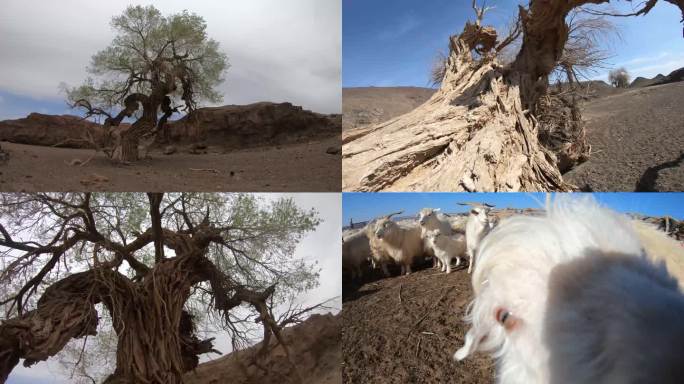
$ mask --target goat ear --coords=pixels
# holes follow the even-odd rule
[[[440,208],[437,208],[433,209],[434,212],[438,212],[442,209]]]

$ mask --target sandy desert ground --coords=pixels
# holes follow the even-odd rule
[[[343,286],[342,335],[341,345],[344,359],[343,383],[419,383],[434,384],[447,382],[473,384],[478,383],[493,383],[494,363],[490,358],[482,354],[459,363],[452,359],[453,353],[462,346],[468,326],[463,320],[467,306],[472,298],[472,291],[465,261],[449,275],[430,268],[431,260],[422,269],[407,276],[398,277],[398,270],[390,269],[394,277],[386,278],[378,270],[360,283],[345,282]]]
[[[682,105],[684,98],[684,82],[674,83],[627,90],[621,93],[607,96],[586,102],[583,108],[583,117],[587,122],[587,135],[592,148],[592,154],[588,161],[571,170],[563,176],[566,180],[585,190],[606,191],[684,191],[684,116]]]
[[[684,191],[684,117],[681,106],[684,99],[684,82],[680,81],[662,85],[644,86],[652,83],[651,79],[641,79],[630,88],[618,90],[602,82],[592,82],[593,89],[589,98],[582,102],[583,117],[586,121],[587,136],[592,148],[592,154],[588,161],[564,174],[565,179],[582,190],[605,191]],[[375,123],[387,120],[407,112],[418,106],[433,93],[434,89],[404,87],[378,88],[347,88],[343,92],[343,130],[366,125],[367,116],[375,117]]]
[[[0,167],[0,188],[5,191],[79,191],[85,189],[95,191],[261,191],[339,191],[341,178],[340,155],[325,153],[329,147],[339,146],[339,137],[333,137],[307,143],[226,151],[216,147],[207,147],[207,154],[192,154],[180,148],[176,154],[165,155],[159,150],[153,151],[148,158],[131,165],[116,165],[102,153],[97,153],[93,159],[83,166],[69,165],[75,159],[86,160],[93,156],[94,150],[59,148],[1,142],[2,148],[10,154],[8,162]]]
[[[417,107],[429,99],[436,90],[430,88],[408,87],[359,87],[357,88],[344,88],[342,96],[343,98],[343,117],[342,126],[343,130],[365,125],[383,122],[407,112]]]
[[[32,113],[25,118],[0,121],[0,138],[2,150],[9,152],[9,161],[0,161],[0,188],[5,191],[77,191],[84,190],[129,191],[134,190],[157,191],[339,191],[341,186],[341,168],[340,145],[341,116],[316,113],[288,103],[259,102],[246,105],[232,105],[197,109],[192,118],[186,117],[167,123],[165,139],[157,138],[148,157],[129,165],[110,160],[101,151],[95,155],[93,144],[103,146],[107,130],[100,124],[71,115],[50,115]],[[122,124],[121,130],[129,129],[130,125]],[[84,136],[93,138],[85,143]]]

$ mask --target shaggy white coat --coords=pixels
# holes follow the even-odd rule
[[[438,229],[427,231],[426,238],[427,244],[436,257],[440,262],[442,272],[451,273],[451,260],[456,259],[456,266],[459,266],[461,262],[461,257],[466,253],[466,247],[465,236],[461,234],[451,235],[451,236],[442,234]]]
[[[440,214],[439,209],[427,208],[422,208],[418,215],[418,222],[421,228],[421,236],[424,242],[424,250],[427,256],[435,257],[433,267],[445,269],[441,261],[434,253],[431,246],[428,245],[427,240],[427,231],[437,230],[444,235],[450,236],[455,232],[447,218]]]
[[[469,261],[468,273],[471,273],[475,263],[477,250],[481,241],[491,229],[490,223],[487,216],[489,209],[485,207],[472,206],[466,224],[466,228],[465,232],[466,236],[466,244]]]
[[[379,218],[375,226],[375,236],[379,241],[382,251],[386,254],[401,266],[401,274],[411,274],[411,266],[415,258],[423,254],[424,248],[420,227],[415,227],[405,228],[400,226],[388,217]]]
[[[684,296],[662,262],[658,264],[651,262],[661,250],[655,245],[645,251],[630,219],[613,211],[600,207],[590,198],[558,198],[548,209],[545,217],[518,216],[503,220],[481,243],[477,256],[478,260],[472,279],[475,295],[467,319],[471,324],[463,346],[453,356],[460,361],[478,351],[491,353],[497,360],[498,383],[668,383],[681,382],[684,375]],[[498,321],[496,314],[502,309],[509,313],[510,328]]]
[[[363,263],[371,257],[371,251],[368,237],[364,228],[358,231],[343,237],[342,242],[342,267],[350,273],[352,279],[361,278],[363,277]]]

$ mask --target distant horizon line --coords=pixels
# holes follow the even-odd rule
[[[440,88],[428,85],[423,86],[415,85],[402,85],[398,84],[386,85],[355,85],[347,86],[343,84],[342,89],[376,88],[409,88],[428,89],[432,89],[437,90]],[[640,76],[633,76],[632,82],[638,78],[642,78],[648,80],[652,80],[660,76],[666,77],[675,72],[680,70],[684,70],[684,67],[681,67],[673,69],[666,74],[661,72],[657,74],[652,77]],[[601,81],[607,84],[609,83],[605,79],[606,76],[598,77],[591,77],[579,82],[596,81]]]

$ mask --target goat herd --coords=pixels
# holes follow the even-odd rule
[[[455,217],[439,212],[439,209],[425,208],[418,213],[418,225],[402,225],[392,220],[393,216],[401,214],[402,211],[392,213],[373,220],[362,229],[343,237],[343,270],[348,271],[352,279],[363,277],[365,262],[370,261],[373,268],[380,266],[386,276],[389,276],[388,264],[395,263],[400,266],[402,275],[411,273],[411,265],[423,255],[434,258],[434,266],[447,273],[451,273],[451,261],[456,259],[456,266],[460,265],[462,257],[468,256],[470,274],[474,260],[474,252],[479,242],[487,233],[492,225],[487,215],[493,205],[474,203],[459,203],[471,206],[471,210],[465,222],[465,235],[462,229],[462,217]]]
[[[392,221],[397,212],[373,220],[362,229],[347,231],[343,239],[343,268],[354,281],[363,277],[366,261],[389,277],[388,264],[395,263],[400,266],[402,275],[411,273],[411,265],[422,256],[432,257],[434,266],[450,274],[454,258],[458,266],[467,255],[474,296],[467,310],[466,321],[470,324],[463,346],[452,355],[458,362],[478,352],[491,353],[497,360],[497,375],[499,383],[672,383],[684,381],[684,296],[680,288],[684,277],[672,261],[684,259],[683,245],[652,226],[600,206],[591,198],[561,197],[547,203],[546,210],[537,215],[515,215],[498,220],[490,220],[492,205],[476,203],[462,203],[471,207],[467,217],[446,215],[437,209],[424,208],[418,213],[418,224]]]

